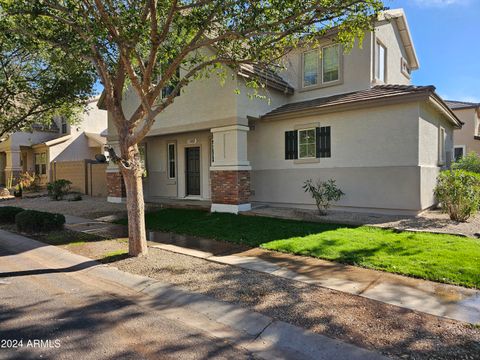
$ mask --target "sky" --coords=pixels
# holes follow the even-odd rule
[[[480,102],[480,0],[384,0],[384,5],[392,9],[403,8],[406,14],[414,44],[420,64],[420,69],[414,72],[412,80],[415,85],[434,85],[437,89],[437,93],[445,99],[475,102]]]

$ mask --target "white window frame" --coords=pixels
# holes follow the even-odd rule
[[[329,44],[331,45],[326,45],[313,50],[309,50],[302,53],[301,64],[302,68],[301,75],[301,83],[303,89],[310,89],[329,85],[339,83],[342,81],[342,69],[343,65],[342,56],[342,48],[340,44]],[[323,73],[323,50],[330,47],[337,47],[338,55],[338,79],[329,81],[323,81],[324,78]],[[317,83],[309,85],[305,85],[305,55],[313,52],[316,53],[317,71]]]
[[[314,127],[310,128],[306,128],[298,129],[297,132],[297,137],[298,141],[297,148],[297,154],[298,154],[297,158],[301,160],[308,159],[316,159],[316,128]],[[313,144],[315,147],[315,149],[314,156],[311,156],[301,157],[301,153],[300,149],[301,143],[300,138],[301,140],[300,134],[301,132],[310,131],[313,130],[314,135],[314,139]],[[310,145],[312,144],[307,144]]]
[[[386,46],[380,41],[378,40],[376,41],[375,54],[375,79],[379,82],[386,83],[387,81],[387,50]],[[380,58],[380,48],[383,49],[383,78],[380,77],[381,70],[380,63],[381,65]]]
[[[34,154],[34,166],[35,172],[37,176],[42,176],[47,174],[47,157],[46,152],[39,152]],[[37,174],[36,170],[36,166],[38,165],[39,166],[39,170],[40,170]],[[37,160],[37,155],[40,159],[40,161],[38,163]],[[43,172],[43,169],[45,169],[45,172]]]
[[[440,127],[439,129],[438,158],[438,164],[441,165],[445,165],[446,161],[446,132],[444,127]]]
[[[461,148],[462,150],[462,156],[463,158],[466,154],[466,145],[456,145],[455,144],[454,149],[452,156],[452,160],[455,161],[456,161],[455,155],[455,151],[457,148]]]
[[[406,59],[402,57],[400,67],[401,65],[401,71],[403,75],[409,79],[411,79],[411,70]]]
[[[167,143],[167,175],[169,179],[176,179],[177,173],[176,165],[177,159],[176,155],[177,151],[176,147],[176,143],[172,142],[168,142],[170,143]],[[173,177],[171,175],[171,162],[173,162],[174,168],[175,173]],[[173,159],[171,159],[170,154],[170,148],[171,144],[173,147]]]

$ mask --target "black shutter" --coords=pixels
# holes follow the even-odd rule
[[[316,142],[316,158],[318,158],[322,157],[321,155],[322,151],[321,142],[321,128],[319,127],[317,127],[315,128],[316,132],[316,138],[315,136]]]
[[[297,159],[298,157],[297,151],[298,145],[298,140],[297,131],[289,131],[285,132],[285,158],[286,160]]]
[[[316,151],[317,158],[320,158],[331,157],[331,129],[329,125],[328,127],[324,127],[316,128],[316,145],[317,153]]]

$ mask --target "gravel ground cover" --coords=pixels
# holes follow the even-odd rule
[[[121,255],[127,248],[127,242],[107,240],[76,245],[63,245],[68,249],[76,253],[98,259],[106,259],[121,270],[154,278],[178,286],[183,289],[208,295],[220,300],[241,305],[280,320],[294,324],[324,335],[378,351],[397,359],[480,359],[480,328],[460,322],[441,318],[312,285],[297,282],[257,272],[211,262],[150,247],[148,256],[137,258],[127,258]]]

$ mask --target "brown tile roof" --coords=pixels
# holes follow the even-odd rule
[[[294,88],[287,82],[273,71],[269,70],[263,69],[255,65],[245,64],[241,64],[238,73],[241,77],[247,78],[254,77],[260,80],[264,84],[269,87],[283,92],[290,95],[294,93]]]
[[[432,86],[418,86],[396,85],[380,85],[369,89],[341,94],[304,101],[286,104],[262,116],[263,118],[305,110],[311,110],[318,109],[340,105],[350,104],[380,99],[384,99],[413,94],[430,93],[434,93],[436,87]]]
[[[445,102],[450,108],[454,110],[461,109],[476,108],[480,107],[480,103],[476,103],[459,101],[449,100],[445,100]]]

